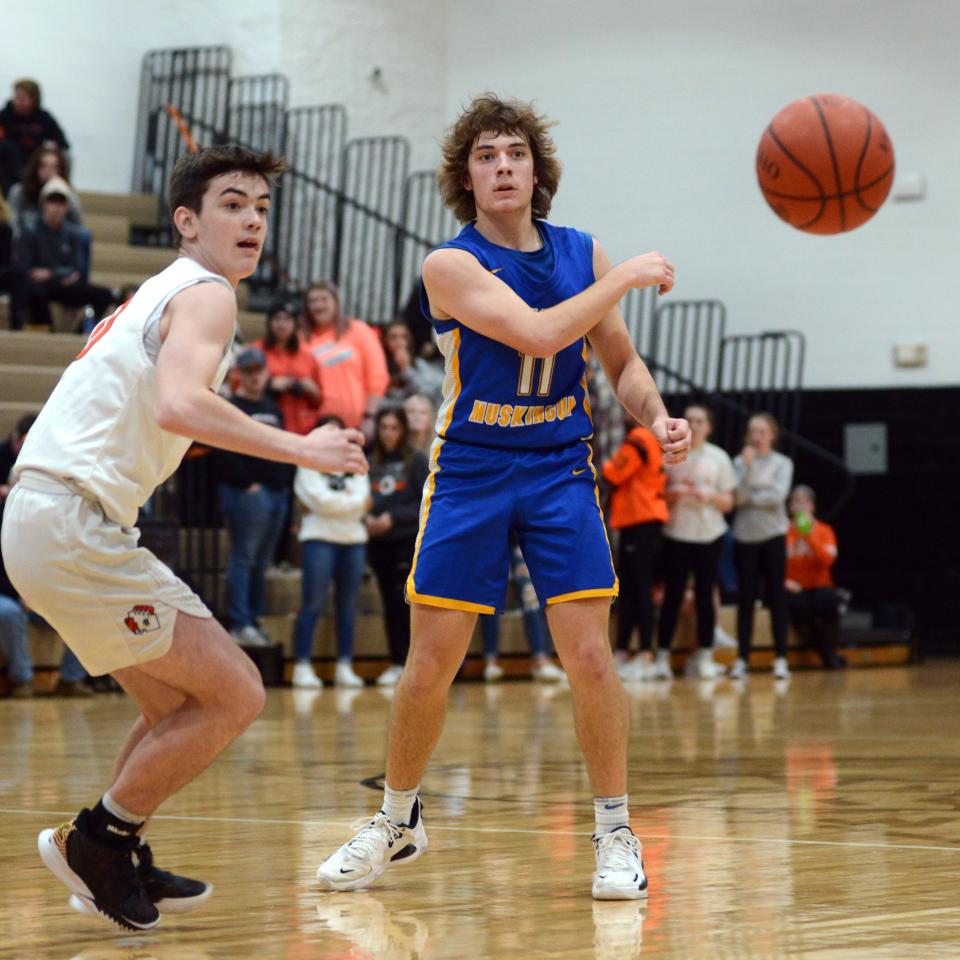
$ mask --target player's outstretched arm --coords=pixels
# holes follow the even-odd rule
[[[631,340],[618,304],[614,304],[603,319],[589,332],[589,339],[609,381],[622,405],[637,421],[651,430],[663,450],[666,463],[678,463],[685,460],[690,446],[690,428],[685,420],[669,416],[654,380]],[[598,280],[607,276],[614,269],[600,244],[594,240],[594,272]]]
[[[490,273],[468,252],[452,248],[433,251],[423,262],[422,275],[433,315],[438,319],[453,318],[482,334],[532,356],[541,357],[553,355],[583,336],[594,327],[631,288],[657,286],[662,294],[673,287],[673,266],[660,253],[650,253],[635,257],[611,269],[583,292],[548,309],[537,311],[530,307],[509,287]]]
[[[233,334],[236,304],[233,294],[220,284],[204,283],[191,286],[174,297],[167,306],[161,324],[162,345],[156,363],[157,388],[156,417],[161,429],[213,446],[257,457],[302,465],[319,471],[366,472],[367,466],[362,450],[362,435],[357,431],[327,426],[304,436],[272,427],[254,420],[212,391],[209,387]]]

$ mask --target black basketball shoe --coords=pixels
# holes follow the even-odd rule
[[[74,820],[41,832],[38,838],[39,853],[45,865],[89,909],[84,911],[107,918],[122,927],[136,931],[153,929],[159,922],[159,912],[147,894],[131,858],[140,840],[134,835],[116,846],[106,846],[91,838],[85,829],[91,813],[84,808]]]
[[[132,853],[136,863],[136,873],[147,895],[161,914],[189,912],[205,903],[213,893],[213,884],[180,876],[156,867],[153,861],[152,849],[142,840]],[[87,900],[75,894],[70,897],[70,907],[81,913],[95,915],[96,911]]]

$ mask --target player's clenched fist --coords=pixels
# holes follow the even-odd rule
[[[664,462],[670,464],[679,464],[686,460],[691,444],[691,437],[689,424],[685,419],[663,416],[657,418],[650,427],[651,431],[659,443],[664,454]]]
[[[353,473],[358,474],[367,472],[368,466],[362,447],[364,438],[360,431],[353,429],[342,429],[330,423],[314,430],[304,438],[304,447],[301,461],[302,465],[321,472]]]
[[[666,294],[674,287],[674,266],[668,259],[658,252],[655,251],[632,258],[627,263],[633,275],[633,286],[638,289],[657,285],[659,294]]]

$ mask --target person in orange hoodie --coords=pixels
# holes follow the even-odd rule
[[[304,317],[308,346],[320,365],[322,400],[319,415],[323,417],[336,416],[348,427],[362,429],[368,441],[372,440],[374,419],[389,382],[387,363],[379,335],[365,322],[348,316],[343,312],[338,291],[333,283],[326,281],[313,284],[307,289]]]
[[[835,651],[839,635],[839,600],[832,576],[832,569],[837,557],[837,539],[831,526],[815,517],[816,504],[814,491],[809,486],[799,485],[792,490],[789,502],[791,522],[786,535],[787,557],[785,586],[788,592],[788,609],[791,621],[804,639],[817,647],[826,669],[844,668],[848,662]]]
[[[620,672],[624,679],[641,679],[638,671],[650,661],[654,629],[654,607],[652,593],[654,559],[662,527],[668,516],[661,449],[653,434],[643,426],[633,426],[620,448],[602,467],[602,476],[614,488],[610,499],[609,520],[612,528],[620,531],[618,574],[621,583],[616,654]],[[629,660],[629,648],[635,629],[640,633],[640,652],[634,660]]]

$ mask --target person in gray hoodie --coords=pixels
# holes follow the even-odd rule
[[[738,636],[738,657],[731,671],[731,677],[740,678],[746,676],[752,644],[753,616],[761,579],[765,582],[766,595],[770,608],[775,647],[774,678],[787,679],[789,675],[787,656],[788,619],[785,583],[786,553],[786,534],[789,524],[785,504],[791,488],[794,466],[790,459],[774,450],[780,428],[775,417],[768,413],[756,413],[749,420],[745,447],[734,460],[736,513],[733,525],[736,563],[739,583]]]

